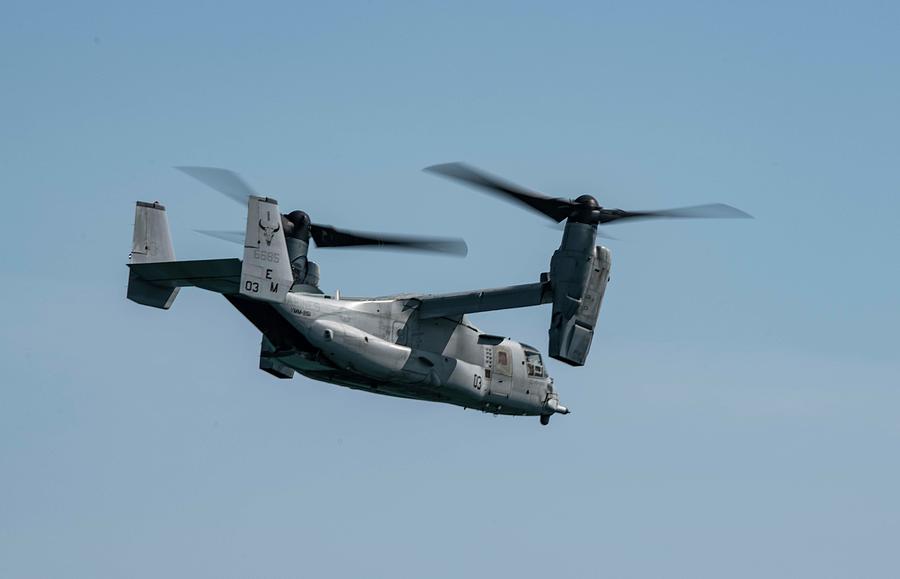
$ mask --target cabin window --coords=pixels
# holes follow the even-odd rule
[[[527,373],[529,376],[540,377],[544,376],[543,366],[541,356],[538,352],[532,351],[525,351]]]
[[[494,363],[494,368],[497,374],[503,374],[501,375],[511,376],[512,363],[510,350],[507,348],[497,348]]]

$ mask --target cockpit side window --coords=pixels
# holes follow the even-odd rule
[[[537,377],[544,377],[544,371],[541,356],[538,352],[525,350],[527,374],[530,376]]]

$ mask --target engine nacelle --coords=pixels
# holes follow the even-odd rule
[[[315,321],[307,335],[311,342],[321,350],[322,354],[338,367],[376,379],[414,384],[421,383],[432,379],[434,363],[426,357],[413,355],[413,351],[408,347],[387,341],[349,325],[328,319]]]
[[[568,222],[560,247],[554,254],[551,261],[550,278],[553,295],[551,324],[549,331],[549,356],[574,366],[583,366],[589,352],[594,331],[610,271],[610,252],[606,247],[594,246],[597,230],[596,225]]]

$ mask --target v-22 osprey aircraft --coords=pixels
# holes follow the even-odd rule
[[[567,414],[538,349],[499,335],[482,332],[466,316],[471,313],[551,304],[548,351],[551,358],[573,366],[585,365],[610,273],[610,249],[596,245],[598,226],[625,220],[698,217],[750,217],[745,213],[728,205],[714,204],[655,211],[631,211],[603,208],[590,194],[571,199],[542,195],[462,163],[430,166],[427,171],[468,184],[531,209],[564,226],[561,243],[550,260],[549,270],[532,283],[446,294],[406,294],[372,298],[350,298],[325,294],[319,287],[320,269],[309,257],[310,240],[318,247],[371,247],[466,255],[467,247],[461,239],[385,235],[345,230],[311,222],[309,215],[299,209],[283,215],[276,200],[259,194],[238,175],[228,170],[206,167],[178,167],[181,171],[243,204],[247,209],[246,231],[200,231],[215,237],[244,244],[243,258],[176,261],[164,205],[137,201],[126,298],[143,305],[169,310],[181,287],[191,286],[221,294],[262,333],[258,367],[277,378],[290,379],[297,372],[309,378],[377,394],[452,404],[493,414],[537,416],[545,426],[553,414]]]

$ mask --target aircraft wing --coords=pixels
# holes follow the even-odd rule
[[[418,303],[418,310],[420,318],[450,317],[470,313],[527,307],[550,303],[552,299],[552,292],[549,282],[538,282],[498,288],[474,290],[456,293],[411,296],[411,300]]]

